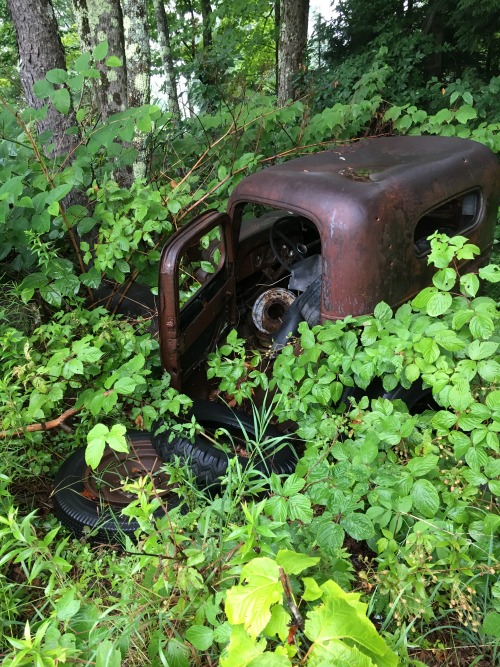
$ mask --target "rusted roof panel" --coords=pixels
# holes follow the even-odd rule
[[[421,211],[431,208],[450,193],[450,184],[456,192],[471,188],[471,181],[477,180],[478,184],[484,183],[484,174],[498,177],[498,164],[493,153],[485,146],[476,142],[453,137],[423,136],[387,137],[363,140],[327,151],[304,156],[266,169],[243,179],[234,190],[229,201],[230,214],[239,202],[256,201],[302,213],[315,220],[317,224],[329,219],[329,212],[344,199],[351,206],[354,201],[371,203],[375,198],[382,198],[397,188],[401,206],[410,209],[414,216],[416,203]]]
[[[372,312],[375,305],[383,299],[394,306],[410,298],[431,281],[433,269],[427,266],[427,256],[417,256],[413,245],[416,224],[430,210],[459,195],[477,189],[481,194],[481,204],[474,228],[467,233],[471,241],[479,246],[485,258],[491,246],[500,192],[500,168],[496,156],[484,145],[460,138],[411,136],[368,139],[323,152],[304,156],[248,176],[233,191],[228,208],[237,232],[241,219],[241,203],[254,202],[304,215],[316,224],[321,238],[323,270],[322,320]]]

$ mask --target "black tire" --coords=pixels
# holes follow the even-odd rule
[[[300,300],[300,310],[305,321],[312,327],[320,323],[320,311],[321,295],[322,277],[318,276],[299,298]]]
[[[92,472],[85,462],[85,447],[80,448],[65,460],[55,477],[53,494],[55,515],[75,536],[80,537],[84,535],[93,541],[104,542],[123,542],[126,535],[132,537],[139,526],[137,521],[121,514],[121,509],[134,499],[119,491],[118,495],[111,490],[113,497],[104,498],[96,489],[96,485],[103,485],[103,478],[111,472],[115,481],[127,466],[139,476],[149,473],[158,474],[162,464],[151,445],[151,434],[138,432],[127,434],[131,452],[127,455],[120,455],[106,448],[101,466]],[[178,497],[171,492],[162,497],[169,509],[181,503]],[[155,516],[161,516],[165,513],[162,507],[155,512]],[[114,459],[116,463],[112,470],[108,463],[102,463]],[[105,471],[104,465],[109,466]]]
[[[189,464],[198,485],[202,487],[220,487],[220,478],[226,473],[229,457],[237,456],[219,449],[208,440],[199,435],[195,436],[193,442],[184,437],[174,436],[170,442],[168,430],[156,435],[153,430],[153,446],[164,461],[173,461],[176,457]],[[245,440],[245,432],[251,439],[256,436],[254,420],[243,412],[230,409],[226,406],[206,401],[195,401],[188,417],[194,416],[199,424],[210,432],[222,428],[228,431],[234,440]],[[260,454],[256,453],[252,460],[253,468],[268,476],[272,473],[289,475],[294,472],[297,461],[297,456],[292,446],[276,428],[268,426],[265,431]],[[249,463],[250,458],[238,455],[239,462],[244,469]],[[157,422],[156,429],[161,426],[163,422]]]

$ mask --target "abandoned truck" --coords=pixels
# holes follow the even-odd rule
[[[395,307],[410,299],[431,282],[434,269],[428,265],[429,237],[434,231],[468,237],[482,253],[464,269],[473,272],[486,263],[492,247],[500,194],[500,167],[496,156],[485,146],[467,139],[427,136],[370,138],[277,164],[243,179],[232,192],[226,213],[207,211],[175,233],[163,249],[159,269],[158,325],[162,366],[170,375],[172,386],[195,399],[193,413],[202,427],[210,430],[221,426],[235,434],[242,427],[252,433],[253,423],[246,414],[206,401],[209,391],[203,361],[232,326],[254,346],[280,348],[304,319],[311,325],[341,318],[369,314],[381,300]],[[138,433],[130,435],[131,452],[128,456],[107,450],[98,471],[92,471],[85,463],[83,450],[78,450],[63,464],[56,481],[55,504],[58,517],[77,534],[89,525],[104,539],[115,531],[132,533],[138,526],[118,514],[131,498],[121,490],[120,479],[148,471],[162,476],[160,458],[171,461],[175,455],[189,461],[199,484],[213,485],[227,468],[228,456],[198,435],[193,443],[186,438]],[[291,474],[296,461],[293,446],[287,445],[276,452],[267,451],[261,469]],[[425,390],[420,386],[404,391],[398,387],[389,397],[403,398],[411,409]],[[280,433],[271,428],[266,436],[271,440]],[[160,489],[169,481],[159,477]],[[185,277],[195,275],[191,284]]]

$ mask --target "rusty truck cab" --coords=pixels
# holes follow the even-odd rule
[[[278,164],[242,179],[230,197],[227,213],[207,212],[190,223],[171,238],[163,250],[160,266],[159,329],[163,367],[171,374],[173,387],[185,389],[184,382],[193,374],[229,327],[236,326],[244,336],[263,346],[271,344],[288,312],[307,302],[307,308],[301,311],[310,324],[371,313],[381,300],[394,307],[410,299],[432,280],[433,268],[428,266],[429,236],[435,231],[466,236],[481,249],[481,255],[466,268],[470,272],[486,262],[491,250],[498,206],[500,170],[496,156],[486,146],[460,138],[412,136],[366,139]],[[189,257],[188,267],[198,267],[197,289],[187,294],[185,304],[179,296],[183,258]]]

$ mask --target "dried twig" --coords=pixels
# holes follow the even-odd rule
[[[42,423],[31,424],[25,427],[12,431],[8,430],[0,431],[0,438],[21,436],[25,433],[37,432],[50,430],[58,427],[66,431],[70,428],[64,423],[67,419],[80,411],[84,407],[83,405],[77,408],[73,407],[66,410],[58,417],[52,420]],[[107,396],[114,392],[114,389],[103,392],[103,396]]]

